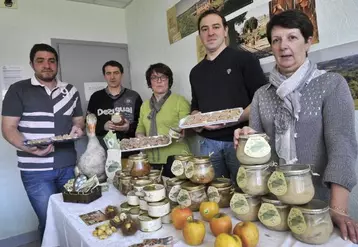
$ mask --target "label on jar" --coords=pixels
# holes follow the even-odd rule
[[[174,185],[170,190],[168,195],[169,199],[173,202],[177,202],[177,198],[180,190],[181,188],[181,186],[179,185]]]
[[[178,194],[177,199],[178,204],[179,204],[185,207],[189,207],[191,204],[191,199],[188,191],[183,189],[181,189]]]
[[[194,173],[194,163],[190,161],[189,161],[186,166],[185,169],[185,176],[190,179],[190,177],[191,179]]]
[[[272,193],[277,196],[281,196],[285,194],[287,191],[287,183],[284,174],[281,172],[276,171],[274,172],[273,172],[268,181],[268,187],[271,193]]]
[[[241,188],[245,188],[247,185],[247,178],[246,169],[242,167],[240,167],[237,174],[236,181],[239,187]]]
[[[233,211],[238,214],[246,214],[248,213],[250,209],[247,200],[244,195],[235,193],[230,201],[230,207],[232,210]]]
[[[209,186],[207,191],[209,200],[210,201],[214,202],[219,203],[220,199],[221,199],[220,196],[219,192],[217,188],[212,186]]]
[[[271,226],[271,227],[279,225],[281,222],[281,218],[279,213],[277,209],[273,204],[269,203],[262,203],[262,204],[259,210],[258,215],[259,220],[265,225],[267,226]]]
[[[291,208],[291,209],[288,216],[288,225],[292,232],[298,234],[302,234],[306,231],[307,227],[304,216],[300,210],[296,208]]]
[[[267,141],[262,137],[260,136],[252,136],[254,137],[249,137],[245,145],[244,149],[244,153],[249,156],[255,158],[259,158],[263,157],[267,155],[271,152],[271,148]]]
[[[178,160],[175,160],[172,165],[171,168],[171,172],[176,176],[181,176],[184,172],[184,166],[182,162]]]

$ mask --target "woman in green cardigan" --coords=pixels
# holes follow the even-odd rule
[[[142,105],[140,111],[140,115],[136,132],[136,137],[145,136],[167,135],[169,133],[170,127],[178,127],[179,120],[190,114],[190,104],[184,97],[173,93],[170,90],[173,84],[173,74],[170,68],[166,65],[162,63],[157,63],[150,66],[146,72],[146,78],[148,87],[152,89],[153,93],[150,99],[145,101]],[[153,169],[162,169],[163,165],[167,164],[168,156],[190,153],[189,147],[185,141],[173,141],[173,143],[169,146],[146,151],[150,163]],[[169,166],[171,165],[165,166],[163,172],[163,176],[172,177]]]

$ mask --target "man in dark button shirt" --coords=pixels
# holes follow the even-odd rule
[[[226,20],[220,13],[214,10],[210,9],[201,14],[198,20],[198,29],[201,40],[206,50],[206,57],[192,69],[190,73],[190,80],[192,93],[191,114],[196,114],[200,112],[207,112],[241,107],[245,110],[239,121],[235,124],[206,126],[196,130],[201,137],[200,144],[200,151],[201,155],[208,155],[212,153],[211,158],[215,171],[216,177],[230,177],[233,181],[235,179],[239,165],[233,143],[233,136],[234,130],[240,126],[244,126],[247,124],[250,108],[250,104],[254,94],[257,89],[266,83],[266,80],[257,58],[252,54],[247,52],[235,50],[227,46],[226,41],[228,37],[228,29]]]

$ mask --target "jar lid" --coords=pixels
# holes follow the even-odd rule
[[[132,208],[129,210],[129,214],[132,215],[139,215],[140,213],[140,208]]]
[[[286,175],[300,175],[305,174],[311,171],[311,166],[308,164],[295,164],[291,165],[281,165],[277,167],[277,171],[279,171],[285,174]]]
[[[294,207],[299,209],[303,213],[314,214],[318,214],[326,212],[329,210],[329,206],[326,202],[316,199],[312,199],[311,201],[306,204],[299,206],[294,206]]]
[[[208,156],[197,156],[193,158],[192,161],[196,164],[201,164],[210,162],[210,157]]]
[[[186,182],[182,184],[181,187],[183,189],[190,191],[202,189],[206,188],[205,187],[205,186],[201,184],[195,184],[191,182]]]
[[[151,221],[159,219],[160,218],[155,217],[151,217],[147,214],[149,213],[143,213],[139,215],[138,218],[140,221]]]
[[[285,204],[280,201],[275,195],[271,194],[267,194],[267,195],[261,197],[262,202],[269,203],[270,203],[276,206],[283,206],[287,207],[289,206]]]
[[[134,182],[134,186],[145,186],[153,183],[152,182],[151,180],[144,179],[140,179],[142,180],[135,180]]]
[[[158,191],[164,189],[164,186],[160,184],[150,184],[152,185],[147,185],[143,187],[143,190],[146,191]]]
[[[161,171],[159,170],[151,170],[148,175],[149,176],[159,175]]]
[[[267,133],[255,133],[253,134],[241,135],[240,134],[239,139],[247,139],[251,137],[262,137],[266,139],[267,138],[269,137],[265,134]]]
[[[137,154],[131,155],[127,158],[130,160],[142,160],[147,159],[148,155],[147,157],[147,154],[141,153]]]
[[[273,166],[273,162],[271,162],[267,163],[258,165],[245,165],[241,164],[240,166],[248,170],[260,170],[268,168],[269,166]]]
[[[175,160],[183,161],[186,161],[190,160],[193,156],[191,155],[176,155],[174,156]]]
[[[175,177],[167,180],[167,185],[171,186],[183,184],[182,183],[189,181],[187,180],[182,179]]]
[[[165,205],[169,203],[169,200],[166,198],[158,202],[148,202],[148,206],[160,206]]]
[[[227,178],[217,178],[213,180],[210,184],[210,186],[215,186],[213,187],[219,188],[230,187],[232,184],[231,180]]]
[[[132,207],[126,202],[125,202],[121,204],[120,207],[122,209],[127,209]]]

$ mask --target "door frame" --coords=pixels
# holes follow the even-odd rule
[[[63,39],[51,38],[51,45],[57,52],[60,57],[59,50],[59,45],[62,44],[84,45],[101,46],[113,47],[125,49],[127,51],[128,71],[129,72],[126,71],[128,78],[130,89],[132,88],[131,77],[130,70],[131,66],[129,58],[128,49],[128,45],[123,43],[117,43],[101,42],[93,41],[77,40]],[[59,56],[58,67],[58,75],[60,80],[62,80],[61,65],[61,59]]]

